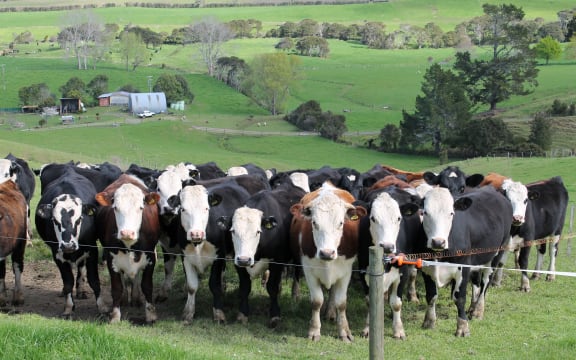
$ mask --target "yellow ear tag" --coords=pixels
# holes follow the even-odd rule
[[[351,216],[350,219],[350,220],[355,221],[357,221],[359,219],[358,215],[354,214],[356,215]]]
[[[270,230],[271,228],[272,230],[272,224],[270,223],[266,223],[266,227],[265,225],[266,229]]]

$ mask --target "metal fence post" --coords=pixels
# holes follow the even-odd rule
[[[371,246],[369,250],[369,269],[368,271],[369,279],[369,356],[370,360],[384,360],[384,295],[383,282],[382,278],[384,274],[383,257],[383,249],[379,246]]]

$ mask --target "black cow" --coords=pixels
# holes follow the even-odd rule
[[[483,318],[484,312],[485,295],[492,276],[492,268],[501,266],[501,260],[510,239],[510,228],[512,224],[512,207],[510,202],[492,187],[487,186],[454,198],[447,189],[438,186],[429,191],[424,198],[423,215],[423,224],[427,239],[426,245],[420,244],[414,248],[417,253],[434,252],[439,253],[438,264],[422,267],[426,291],[426,298],[428,305],[423,325],[424,328],[434,328],[436,320],[435,306],[437,299],[437,288],[452,284],[452,297],[455,301],[458,310],[456,336],[470,336],[468,317],[465,309],[466,303],[467,283],[471,280],[473,286],[472,299],[469,311],[471,317]],[[460,267],[442,266],[443,261],[463,265]],[[479,269],[472,266],[483,266]]]
[[[402,189],[395,186],[391,186],[371,191],[366,195],[364,201],[370,215],[360,219],[359,232],[360,247],[358,257],[358,267],[361,273],[361,281],[366,295],[368,295],[368,287],[364,277],[369,263],[369,247],[375,245],[383,248],[385,256],[391,257],[401,254],[411,254],[415,244],[425,241],[425,235],[419,214],[419,209],[423,200],[416,194],[414,189]],[[406,339],[406,337],[401,318],[402,296],[405,284],[413,277],[413,266],[404,266],[398,267],[387,263],[383,279],[385,291],[388,291],[390,306],[393,312],[393,338]],[[368,320],[362,335],[368,336],[369,332]],[[417,297],[414,288],[411,298]]]
[[[240,309],[237,319],[243,323],[247,323],[250,312],[248,299],[251,291],[252,279],[263,274],[269,268],[269,277],[266,283],[266,288],[270,298],[269,314],[270,318],[269,327],[276,327],[280,319],[280,310],[278,299],[284,265],[292,261],[290,253],[290,225],[292,217],[290,207],[299,201],[306,193],[302,188],[287,183],[274,189],[261,191],[251,196],[242,207],[236,209],[232,218],[220,218],[222,228],[231,232],[235,255],[234,260],[239,277]]]
[[[531,247],[529,243],[534,240],[544,240],[550,243],[550,262],[548,271],[552,272],[547,275],[547,280],[554,280],[555,262],[558,250],[558,245],[565,221],[568,199],[568,193],[561,177],[557,176],[550,179],[536,182],[526,185],[529,199],[524,222],[521,226],[513,226],[511,233],[512,237],[510,246],[516,253],[516,266],[523,270],[527,270],[529,256]],[[539,250],[535,270],[538,271],[542,269],[543,258],[547,247],[547,242],[538,246]],[[530,292],[530,284],[527,272],[522,272],[520,290]],[[495,281],[499,283],[501,271],[500,269]],[[533,272],[533,278],[538,278],[538,272]]]
[[[352,188],[350,191],[356,199],[360,199],[364,197],[366,189],[371,187],[379,180],[389,175],[393,175],[392,173],[384,168],[379,164],[375,164],[372,168],[360,174],[358,178],[354,183]]]
[[[443,187],[448,189],[452,195],[459,195],[464,193],[467,187],[472,188],[478,187],[485,177],[481,174],[466,175],[458,166],[449,166],[437,174],[428,171],[423,174],[424,181],[430,185]]]
[[[199,172],[199,179],[204,180],[214,179],[217,178],[226,177],[226,173],[214,162],[208,162],[201,164],[195,164],[196,168]]]
[[[51,250],[53,259],[58,267],[63,283],[62,294],[65,298],[65,305],[62,316],[68,318],[72,316],[75,306],[73,297],[74,279],[74,268],[77,272],[76,279],[76,297],[80,299],[88,298],[84,287],[86,278],[95,295],[98,308],[101,313],[105,312],[103,300],[100,295],[100,284],[98,272],[98,251],[94,220],[97,207],[95,196],[97,192],[92,182],[75,172],[72,166],[63,167],[60,176],[43,189],[43,194],[38,204],[35,219],[36,228],[40,236]]]
[[[62,173],[66,171],[68,167],[80,175],[92,182],[97,192],[99,192],[103,190],[120,176],[122,172],[118,173],[113,167],[115,165],[105,166],[102,171],[95,168],[87,168],[79,167],[71,162],[66,163],[54,163],[46,164],[39,170],[34,170],[34,173],[40,177],[41,195],[43,195],[45,190],[49,184],[60,177]]]

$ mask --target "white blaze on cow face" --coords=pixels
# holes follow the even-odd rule
[[[82,200],[74,195],[64,194],[59,196],[52,201],[52,222],[54,227],[54,231],[59,243],[59,248],[64,252],[73,252],[79,249],[79,239],[78,239],[81,229],[83,215],[82,211],[83,207]]]
[[[178,211],[178,207],[171,204],[174,198],[177,198],[182,188],[181,176],[175,171],[166,170],[157,178],[157,191],[160,195],[159,206],[159,212],[161,216],[175,217]]]
[[[16,175],[14,174],[12,161],[7,159],[0,159],[0,183],[2,183],[8,180],[16,181]]]
[[[375,245],[381,246],[386,254],[396,253],[396,243],[399,232],[402,219],[402,215],[397,201],[392,198],[387,192],[381,193],[373,200],[370,215],[370,231],[374,246]]]
[[[327,260],[334,260],[338,258],[337,250],[340,244],[343,233],[344,223],[348,217],[348,211],[355,208],[354,206],[342,200],[334,191],[335,186],[324,183],[317,196],[303,209],[303,215],[311,221],[314,243],[317,249],[316,258]]]
[[[427,246],[432,249],[437,250],[448,249],[448,240],[451,229],[454,216],[454,200],[448,189],[437,187],[428,191],[424,199],[423,226],[428,239]]]
[[[181,225],[186,233],[187,240],[196,243],[203,241],[206,237],[206,229],[208,222],[210,205],[209,202],[209,195],[207,189],[201,185],[196,185],[192,186],[185,186],[180,193],[180,200],[181,206],[180,210],[181,214]]]
[[[235,256],[234,262],[238,266],[253,266],[256,252],[260,239],[263,212],[260,210],[247,207],[243,207],[235,210],[232,220],[232,224],[230,229],[234,248]]]
[[[117,238],[122,241],[128,246],[130,246],[138,240],[140,230],[142,221],[142,217],[145,204],[144,202],[145,196],[144,192],[136,186],[130,183],[121,185],[114,193],[113,207],[118,231],[117,234]]]
[[[505,179],[502,184],[501,188],[505,192],[506,196],[512,204],[513,214],[513,226],[520,226],[524,223],[526,210],[528,203],[528,191],[525,185],[520,182],[515,182],[510,179]]]

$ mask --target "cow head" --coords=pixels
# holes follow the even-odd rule
[[[525,215],[529,197],[527,187],[520,182],[516,182],[510,179],[507,179],[503,181],[501,188],[507,198],[508,198],[512,205],[513,213],[513,226],[520,226],[524,223],[525,219]]]
[[[117,228],[117,238],[125,243],[129,247],[138,241],[145,206],[157,206],[159,199],[158,193],[154,192],[146,192],[136,185],[130,183],[126,183],[118,187],[113,193],[111,198],[108,192],[101,192],[96,195],[96,199],[100,205],[113,207]]]
[[[372,201],[370,215],[370,233],[373,241],[373,245],[377,245],[383,248],[385,254],[395,254],[397,250],[396,246],[402,220],[404,216],[410,216],[418,213],[419,209],[418,205],[414,203],[407,203],[400,206],[398,202],[387,192],[382,192]]]
[[[53,225],[54,231],[59,245],[59,249],[65,253],[76,252],[79,248],[79,239],[82,223],[85,216],[94,216],[96,209],[95,205],[87,204],[83,204],[82,199],[74,195],[66,194],[62,194],[52,200],[51,204],[39,204],[36,214],[41,218],[51,221]]]
[[[351,203],[355,200],[349,192],[337,188],[328,182],[326,182],[318,189],[304,196],[299,204],[295,204],[291,208],[292,215],[304,217],[311,225],[314,244],[316,248],[316,258],[324,260],[335,260],[338,256],[338,250],[343,234],[345,223],[351,221],[357,221],[362,217],[366,215],[366,209],[360,206],[356,207]]]
[[[8,180],[16,181],[17,173],[19,169],[17,163],[8,159],[0,159],[0,183],[2,183]]]
[[[465,211],[471,206],[472,200],[468,197],[464,196],[459,198],[455,201],[453,197],[446,188],[438,187],[430,190],[426,195],[424,199],[423,222],[423,227],[428,239],[427,243],[427,247],[434,250],[444,250],[449,248],[449,235],[452,227],[455,211]]]
[[[156,191],[157,191],[160,197],[158,205],[159,205],[159,213],[162,220],[166,223],[168,223],[177,216],[179,209],[179,194],[182,188],[182,182],[179,174],[174,171],[166,170],[158,177],[156,185],[157,185]]]
[[[206,239],[206,230],[208,223],[209,215],[209,211],[212,206],[216,206],[221,203],[222,198],[215,194],[209,194],[208,190],[203,185],[195,185],[191,186],[185,186],[180,193],[180,215],[181,225],[186,234],[186,239],[194,244],[198,244]]]
[[[268,217],[264,217],[264,213],[260,210],[244,206],[235,210],[230,227],[234,249],[235,256],[234,261],[235,265],[245,267],[254,265],[256,253],[258,248],[262,231],[268,231],[277,227],[277,220],[272,216]]]
[[[484,176],[480,174],[474,174],[467,177],[457,166],[449,166],[437,174],[430,172],[426,172],[423,174],[423,178],[429,185],[436,186],[436,185],[448,189],[452,195],[457,195],[464,193],[466,187],[476,187],[481,183],[484,178]]]

